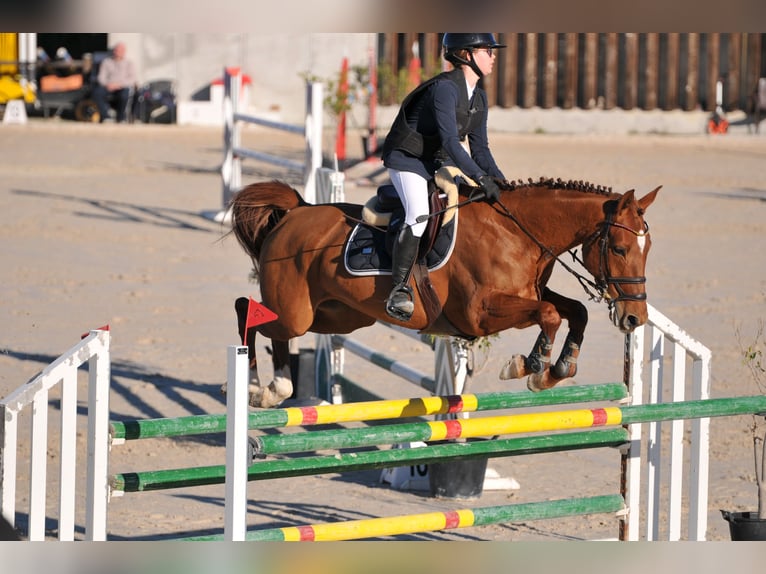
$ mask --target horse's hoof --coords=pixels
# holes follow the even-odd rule
[[[540,380],[543,378],[539,375],[534,374],[527,377],[527,387],[530,391],[536,393],[546,389],[540,386]]]
[[[574,377],[577,371],[577,364],[576,360],[570,360],[558,361],[555,365],[551,367],[551,371],[556,378],[561,379]]]
[[[249,406],[257,408],[269,408],[276,407],[292,394],[293,390],[293,386],[291,381],[283,377],[276,377],[267,387],[263,387],[252,385],[250,386],[249,401]]]
[[[526,374],[526,366],[525,368],[526,358],[522,355],[515,355],[502,367],[499,377],[501,380],[516,379],[523,378]]]
[[[563,384],[577,384],[573,377],[568,377],[560,379],[552,377],[547,371],[542,374],[531,374],[527,379],[527,388],[533,392],[539,392],[553,388],[555,386]]]
[[[292,382],[289,378],[278,376],[270,383],[269,388],[273,388],[273,389],[277,396],[281,397],[280,402],[285,399],[291,396],[293,392],[293,386]]]
[[[250,376],[250,381],[248,387],[252,393],[253,387],[260,387],[260,381],[256,372],[251,369]],[[221,385],[220,390],[221,394],[225,396],[227,393],[228,380]]]

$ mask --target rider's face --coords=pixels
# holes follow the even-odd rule
[[[473,56],[476,63],[484,75],[490,74],[492,72],[496,56],[496,49],[490,48],[479,48],[473,50]]]

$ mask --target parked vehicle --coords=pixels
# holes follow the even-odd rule
[[[38,59],[37,74],[37,98],[32,106],[46,117],[70,114],[76,121],[93,122],[100,122],[100,114],[96,103],[92,96],[93,88],[97,81],[99,65],[109,55],[108,51],[83,54],[83,60],[73,60],[57,53],[55,61],[42,57]],[[176,119],[176,100],[173,83],[169,80],[155,80],[132,89],[128,105],[128,121],[133,123],[136,119],[145,123],[174,123]]]

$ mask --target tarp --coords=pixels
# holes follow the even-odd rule
[[[33,103],[36,98],[35,92],[30,85],[24,86],[16,80],[9,76],[0,76],[0,104],[4,104],[11,100],[18,99],[22,99],[27,103]]]

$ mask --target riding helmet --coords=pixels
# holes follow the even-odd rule
[[[457,51],[462,49],[483,48],[481,47],[497,48],[506,47],[506,45],[498,43],[495,39],[494,35],[490,33],[445,33],[443,37],[442,44],[444,51],[444,58],[454,64],[467,64],[468,62],[456,55]]]

